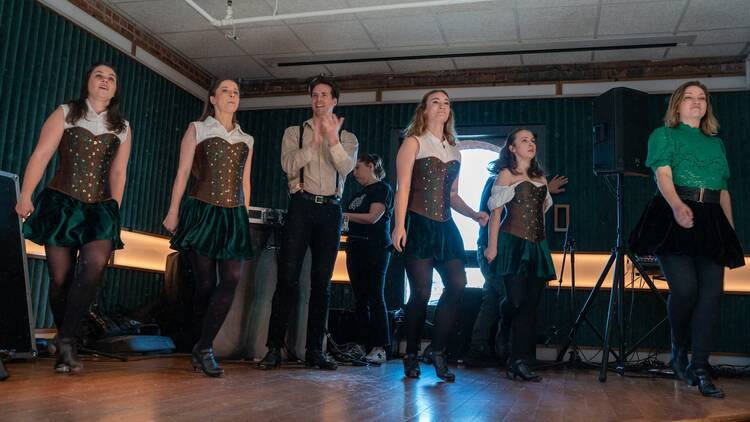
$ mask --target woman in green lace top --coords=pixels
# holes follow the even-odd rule
[[[649,138],[646,164],[654,171],[658,192],[648,205],[630,238],[630,249],[637,254],[655,254],[669,285],[668,313],[672,334],[672,366],[676,376],[693,386],[697,384],[702,395],[720,398],[724,396],[723,391],[712,383],[708,359],[718,318],[723,287],[724,267],[735,268],[744,265],[743,251],[733,227],[730,195],[727,184],[730,174],[723,142],[717,135],[719,125],[713,113],[707,88],[699,82],[691,81],[682,85],[672,94],[664,120],[665,126],[656,129]],[[688,347],[692,348],[692,359],[688,362]]]

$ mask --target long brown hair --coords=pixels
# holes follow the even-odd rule
[[[684,97],[686,89],[692,86],[702,89],[706,97],[706,111],[700,122],[700,130],[707,136],[715,136],[718,134],[719,124],[713,112],[708,89],[705,85],[698,81],[688,81],[677,88],[672,94],[670,98],[668,107],[663,120],[666,126],[673,128],[677,127],[681,121],[679,114],[679,107]]]
[[[117,72],[111,64],[103,62],[97,62],[90,66],[85,73],[79,97],[76,99],[70,100],[66,103],[69,107],[69,111],[65,119],[67,123],[72,124],[85,117],[88,109],[86,101],[89,95],[88,88],[88,82],[95,69],[100,66],[110,67],[117,76]],[[115,81],[115,95],[111,98],[107,107],[106,121],[107,129],[115,133],[119,134],[126,130],[125,120],[120,110],[120,104],[119,93],[121,89],[119,80]]]
[[[411,121],[408,126],[404,131],[404,137],[416,136],[420,136],[427,131],[427,123],[424,114],[427,105],[427,101],[430,96],[436,93],[442,93],[450,99],[447,93],[441,89],[436,89],[428,92],[423,96],[421,101],[415,111]],[[450,145],[456,146],[456,135],[453,117],[454,113],[451,107],[449,111],[449,116],[443,127],[443,135]]]
[[[498,159],[490,163],[488,167],[488,171],[493,174],[498,175],[503,169],[507,169],[514,175],[520,175],[521,173],[518,169],[518,163],[515,155],[508,149],[515,141],[518,134],[522,131],[531,132],[535,139],[537,137],[533,132],[526,128],[516,128],[507,135],[505,144],[500,153]],[[530,178],[536,178],[544,176],[544,171],[537,159],[533,158],[528,169],[527,174]]]
[[[221,84],[225,81],[230,81],[234,83],[239,87],[239,83],[232,79],[219,79],[214,81],[209,88],[208,95],[205,100],[204,105],[203,111],[198,121],[205,121],[208,116],[215,117],[215,113],[216,114],[214,105],[210,102],[210,97],[215,96],[218,89]],[[232,120],[232,124],[237,124],[236,113],[233,113]]]

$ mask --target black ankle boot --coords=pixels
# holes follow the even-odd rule
[[[685,372],[688,365],[687,348],[682,346],[680,346],[673,342],[672,345],[671,356],[671,360],[670,365],[673,370],[675,376],[679,379],[684,381],[686,380],[686,376]]]
[[[537,374],[531,371],[523,359],[518,359],[513,362],[509,364],[506,370],[506,375],[510,380],[511,378],[514,380],[518,377],[524,381],[528,381],[539,382],[542,378]]]
[[[305,367],[315,367],[326,370],[337,370],[337,364],[335,360],[331,358],[320,350],[307,350],[305,356]]]
[[[55,366],[55,371],[59,373],[74,373],[82,371],[83,365],[79,360],[77,354],[77,346],[75,338],[60,338],[58,337],[56,342],[57,344],[57,356]]]
[[[717,398],[724,398],[724,391],[713,384],[709,370],[704,368],[693,368],[692,364],[687,366],[685,373],[687,383],[691,386],[697,386],[703,396]]]
[[[435,351],[431,350],[429,354],[429,360],[435,368],[436,375],[447,382],[455,382],[455,374],[452,373],[448,367],[447,359],[443,351]]]
[[[411,378],[419,378],[421,374],[421,369],[420,371],[418,359],[416,354],[406,354],[403,359],[404,373],[406,377]]]
[[[202,372],[206,375],[212,377],[224,377],[224,370],[218,364],[215,359],[213,349],[211,348],[203,349],[199,349],[197,343],[192,350],[192,363],[195,372]]]
[[[282,358],[281,348],[277,347],[269,347],[268,351],[264,358],[257,364],[258,368],[263,370],[274,369],[278,368],[281,364]]]

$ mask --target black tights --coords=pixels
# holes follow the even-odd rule
[[[410,297],[406,307],[406,328],[407,344],[406,353],[411,354],[417,353],[426,316],[426,310],[431,291],[433,268],[437,270],[443,281],[444,289],[437,306],[432,341],[432,349],[439,352],[445,347],[454,325],[459,309],[463,290],[466,284],[466,275],[463,261],[459,259],[440,262],[436,262],[432,259],[406,260],[405,265],[410,287]]]
[[[698,256],[676,255],[658,255],[660,265],[669,285],[668,314],[671,326],[673,342],[682,347],[692,346],[692,365],[696,368],[708,368],[708,358],[713,345],[714,335],[719,317],[723,285],[724,267],[714,262],[709,258]]]
[[[535,358],[533,354],[535,350],[536,330],[536,316],[537,308],[541,295],[546,283],[541,280],[528,278],[518,275],[509,275],[503,277],[506,294],[505,298],[501,301],[500,308],[502,319],[502,327],[510,327],[511,345],[510,358],[511,362],[521,359],[532,362]]]
[[[63,338],[74,337],[82,318],[88,310],[95,297],[113,248],[111,240],[96,240],[84,244],[80,249],[68,247],[46,245],[45,250],[47,265],[50,279],[49,288],[49,301],[55,323],[58,329],[58,337]]]
[[[195,279],[195,289],[193,299],[193,309],[196,326],[199,332],[199,339],[197,344],[199,349],[207,349],[212,347],[213,341],[218,333],[233,303],[235,289],[240,280],[244,262],[243,260],[216,260],[191,251],[189,255]],[[218,281],[217,278],[217,265],[218,267]]]

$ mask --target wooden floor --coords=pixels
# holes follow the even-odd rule
[[[340,367],[338,371],[329,372],[292,366],[273,371],[260,371],[243,362],[223,363],[228,375],[222,379],[213,379],[191,372],[189,357],[166,357],[131,361],[126,363],[86,360],[84,373],[76,375],[57,375],[52,370],[52,359],[41,359],[35,362],[15,362],[6,364],[12,376],[0,385],[0,421],[219,421],[318,421],[392,421],[407,420],[430,421],[565,421],[706,420],[727,421],[750,420],[750,380],[724,379],[717,382],[728,393],[725,400],[704,398],[693,388],[669,379],[645,379],[610,375],[608,383],[599,383],[595,371],[566,369],[543,372],[544,378],[540,384],[509,381],[499,369],[456,369],[456,384],[439,383],[431,367],[422,366],[424,374],[420,380],[403,379],[401,361],[393,360],[380,367]]]

